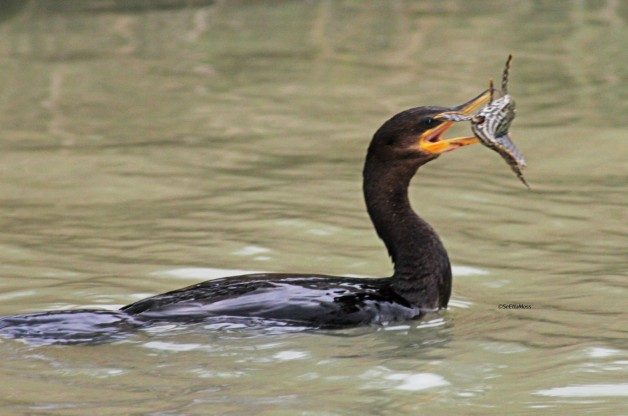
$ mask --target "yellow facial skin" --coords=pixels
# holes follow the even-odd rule
[[[422,133],[418,138],[418,146],[421,151],[428,154],[439,154],[456,149],[460,147],[478,143],[478,139],[474,136],[459,137],[448,139],[441,139],[440,135],[450,128],[455,123],[452,121],[446,121],[436,127],[428,130]],[[490,101],[490,91],[487,90],[481,95],[468,103],[457,112],[464,115],[471,115]],[[437,137],[437,141],[430,141]],[[437,114],[435,118],[439,119]]]

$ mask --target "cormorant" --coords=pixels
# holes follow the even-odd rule
[[[474,136],[445,139],[440,136],[455,123],[439,119],[439,114],[453,111],[470,115],[489,101],[490,93],[486,91],[466,103],[455,107],[415,107],[394,115],[376,131],[369,146],[363,171],[363,189],[367,210],[379,237],[383,240],[394,265],[393,276],[381,278],[355,278],[305,274],[250,274],[217,279],[147,298],[123,307],[119,311],[77,310],[44,312],[0,318],[0,333],[10,337],[72,342],[115,337],[116,329],[141,327],[156,322],[197,322],[217,317],[228,319],[252,318],[311,328],[337,328],[411,320],[446,307],[450,298],[452,283],[451,267],[447,253],[439,237],[432,227],[412,210],[408,196],[408,185],[420,166],[437,158],[441,154],[479,141]]]

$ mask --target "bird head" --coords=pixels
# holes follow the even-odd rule
[[[491,92],[487,90],[476,97],[460,105],[452,107],[442,107],[428,106],[411,108],[395,115],[384,123],[377,131],[374,136],[369,149],[369,153],[376,154],[381,159],[391,161],[413,159],[424,163],[437,157],[441,154],[465,146],[477,143],[478,139],[472,136],[449,138],[444,138],[443,134],[456,123],[448,119],[442,119],[442,115],[458,114],[462,117],[470,116],[489,102]]]

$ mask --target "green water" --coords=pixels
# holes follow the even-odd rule
[[[621,1],[289,1],[2,1],[0,12],[0,315],[42,310],[87,307],[114,308],[152,294],[241,270],[382,276],[391,272],[388,258],[365,213],[361,192],[361,163],[373,131],[393,113],[422,104],[454,105],[470,99],[498,77],[507,53],[515,54],[510,87],[520,111],[510,131],[529,162],[526,176],[534,191],[526,191],[499,156],[478,145],[449,153],[421,169],[411,188],[414,207],[439,231],[456,269],[451,309],[420,324],[319,333],[272,333],[213,327],[157,327],[118,343],[96,346],[32,346],[0,339],[0,415],[401,415],[628,414],[627,201],[628,3]],[[502,310],[502,303],[530,303],[532,309]]]

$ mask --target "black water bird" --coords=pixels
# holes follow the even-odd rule
[[[411,320],[446,307],[450,298],[452,282],[451,268],[447,253],[437,233],[411,209],[407,189],[418,168],[448,151],[478,142],[474,136],[445,139],[440,136],[454,123],[438,119],[438,114],[454,111],[471,114],[488,102],[490,94],[486,91],[468,102],[457,107],[416,107],[397,114],[384,123],[376,132],[369,146],[363,171],[363,190],[367,209],[376,231],[385,244],[394,265],[394,275],[383,278],[356,278],[298,274],[252,274],[216,279],[144,299],[124,307],[119,311],[78,310],[46,312],[0,318],[0,335],[17,338],[35,339],[40,338],[60,342],[81,342],[116,337],[116,330],[132,329],[158,322],[201,322],[212,318],[265,320],[312,328],[337,328]]]

